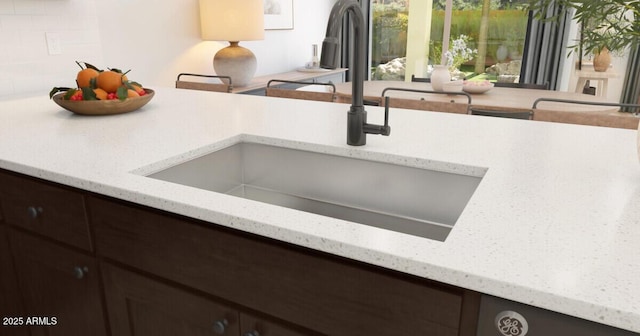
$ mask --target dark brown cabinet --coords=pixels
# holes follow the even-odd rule
[[[96,251],[100,256],[238,305],[321,334],[334,335],[391,335],[414,334],[439,336],[474,335],[479,297],[477,293],[386,270],[247,234],[243,234],[209,224],[129,204],[90,196],[88,200],[91,220],[94,227]]]
[[[236,310],[203,297],[147,278],[135,273],[118,268],[108,264],[102,266],[104,280],[107,306],[110,319],[112,333],[119,336],[150,335],[158,336],[185,335],[239,335],[239,317]]]
[[[11,229],[10,238],[20,292],[24,303],[25,319],[32,317],[38,317],[36,322],[27,323],[32,335],[64,336],[73,335],[89,335],[98,336],[107,335],[99,282],[99,273],[94,258],[33,236]]]
[[[2,224],[1,213],[0,215],[0,319],[0,335],[15,336],[24,336],[29,335],[28,329],[19,325],[19,323],[15,318],[24,317],[24,312],[21,306],[18,285],[15,275],[14,266],[9,246],[8,229]]]
[[[67,244],[87,250],[91,250],[91,245],[88,225],[84,203],[84,196],[78,191],[53,184],[0,171],[0,202],[6,223]]]
[[[314,336],[319,335],[293,326],[286,326],[252,314],[243,312],[242,308],[219,302],[214,298],[183,288],[161,282],[110,264],[104,264],[102,268],[104,280],[107,305],[113,335],[129,336],[142,335],[166,336],[183,335],[271,336]]]
[[[298,329],[295,329],[291,326],[287,326],[277,323],[266,318],[247,313],[240,313],[241,336],[320,336],[318,334]]]
[[[115,336],[156,335],[308,336],[377,335],[475,336],[480,297],[478,293],[228,228],[16,174],[0,171],[0,213],[5,223],[0,225],[0,265],[8,265],[9,272],[2,273],[1,294],[10,297],[17,287],[19,293],[11,300],[25,316],[38,316],[45,325],[18,329],[26,335],[111,335]]]
[[[18,330],[23,335],[107,335],[98,267],[92,248],[83,195],[81,191],[17,174],[0,171],[0,209],[6,225],[2,227],[1,255],[0,262],[10,264],[1,274],[3,284],[15,280],[18,286],[10,284],[8,288],[2,288],[1,296],[16,297],[21,305],[20,311],[12,313],[20,327],[12,328],[11,332]],[[4,335],[6,330],[2,328],[0,334]]]

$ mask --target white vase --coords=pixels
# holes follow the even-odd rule
[[[637,138],[637,146],[638,156],[640,160],[640,125],[639,123]]]
[[[446,66],[442,65],[434,65],[434,69],[431,74],[431,85],[434,91],[443,91],[443,83],[451,81],[451,75]]]
[[[500,62],[504,61],[507,57],[509,53],[508,48],[504,45],[500,45],[497,50],[496,53],[496,57],[498,61],[499,62]]]

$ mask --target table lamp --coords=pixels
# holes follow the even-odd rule
[[[264,23],[263,0],[199,0],[202,39],[214,41],[229,41],[230,45],[218,51],[213,60],[213,66],[217,75],[231,77],[233,86],[246,86],[251,80],[256,71],[257,63],[256,57],[249,49],[239,46],[239,41],[260,40],[264,38]]]

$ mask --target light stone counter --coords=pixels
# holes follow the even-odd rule
[[[92,117],[74,115],[58,107],[45,95],[0,101],[0,168],[7,169],[246,231],[427,278],[640,333],[640,166],[636,149],[636,131],[628,130],[393,109],[390,117],[391,137],[368,136],[368,145],[355,148],[346,145],[346,105],[160,88],[151,102],[141,110],[123,115]],[[485,175],[479,186],[445,243],[155,180],[140,175],[187,156],[210,151],[222,142],[240,138],[442,170]],[[369,122],[381,123],[382,109],[368,106]]]

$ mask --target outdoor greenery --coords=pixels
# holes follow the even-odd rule
[[[408,0],[379,0],[372,3],[373,8],[372,65],[374,66],[388,62],[395,58],[406,56],[406,48],[408,20]],[[489,28],[487,40],[487,66],[495,63],[497,50],[502,45],[508,48],[511,53],[521,54],[523,49],[527,23],[527,11],[523,10],[528,0],[491,0],[491,10],[489,16]],[[468,47],[475,50],[479,41],[479,30],[482,13],[483,0],[454,0],[454,9],[452,17],[451,32],[451,37],[463,35],[468,36],[470,40]],[[432,18],[431,31],[431,40],[432,46],[441,46],[444,21],[444,6],[445,0],[435,0]],[[432,60],[438,59],[433,52],[429,56],[433,63],[440,63]]]
[[[498,48],[503,44],[512,52],[521,54],[524,48],[524,42],[528,19],[526,11],[518,10],[494,10],[489,13],[489,28],[487,40],[487,56],[490,64],[495,62]],[[479,40],[479,30],[482,13],[481,10],[455,10],[452,15],[452,19],[450,36],[467,35],[472,41],[468,46],[475,49]],[[432,18],[431,33],[431,40],[433,44],[442,46],[442,41],[444,22],[444,11],[434,11]],[[433,58],[433,52],[429,59],[435,63],[438,58]]]
[[[493,10],[516,9],[521,10],[526,9],[527,5],[526,1],[518,0],[490,0],[490,9]],[[474,10],[481,9],[483,5],[483,0],[452,0],[453,8],[461,10]],[[444,10],[445,8],[446,0],[434,0],[433,3],[434,3],[433,8],[439,10]]]
[[[600,1],[578,0],[529,0],[529,8],[535,11],[537,19],[548,21],[557,21],[563,16],[567,10],[575,10],[575,20],[584,27],[582,34],[582,47],[584,51],[597,53],[604,47],[615,53],[621,53],[632,44],[637,43],[640,37],[640,0],[606,0]],[[573,45],[574,50],[580,48],[580,43]],[[562,10],[554,11],[555,7]]]
[[[373,53],[372,57],[376,65],[387,62],[394,58],[406,56],[406,49],[408,22],[408,10],[404,7],[399,6],[395,4],[389,5],[374,5],[373,16],[373,34],[372,39]]]

